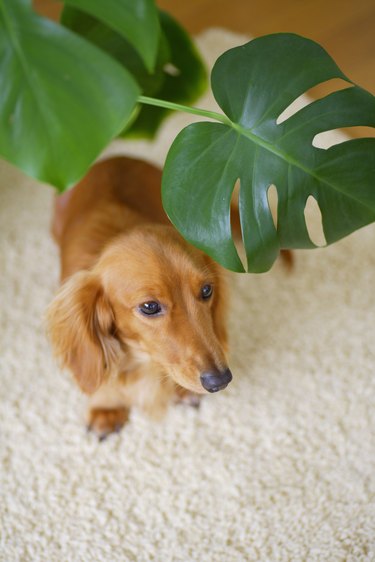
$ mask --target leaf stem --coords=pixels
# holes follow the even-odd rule
[[[222,114],[215,112],[199,108],[177,104],[173,102],[145,96],[138,96],[138,102],[144,104],[151,105],[168,109],[174,110],[206,117],[214,120],[219,121],[227,125],[233,125],[229,118]]]

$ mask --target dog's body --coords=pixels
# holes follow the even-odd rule
[[[85,178],[69,192],[57,198],[52,230],[61,252],[61,278],[64,283],[48,311],[49,329],[53,346],[63,365],[70,368],[82,390],[90,395],[89,424],[102,436],[123,426],[131,406],[139,406],[155,416],[162,413],[169,402],[179,399],[192,399],[201,393],[218,391],[228,385],[232,377],[226,362],[227,338],[225,323],[226,293],[222,269],[203,253],[187,243],[170,224],[163,210],[160,193],[161,172],[150,164],[123,157],[118,157],[96,164]]]

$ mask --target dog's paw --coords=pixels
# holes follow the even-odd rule
[[[184,389],[182,389],[177,392],[176,401],[177,404],[181,404],[186,405],[192,407],[196,409],[199,409],[201,401],[201,396],[192,392],[188,391]]]
[[[129,412],[126,408],[115,408],[111,409],[101,408],[91,408],[89,412],[87,430],[95,433],[100,441],[104,440],[112,433],[118,433],[127,421],[128,420]]]

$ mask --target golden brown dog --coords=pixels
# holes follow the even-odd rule
[[[84,179],[70,191],[56,199],[53,234],[60,247],[62,287],[49,307],[47,318],[53,347],[62,364],[70,369],[82,390],[90,396],[89,425],[101,438],[123,426],[133,405],[139,407],[154,415],[160,415],[170,401],[193,398],[202,393],[218,391],[226,387],[232,378],[226,359],[227,341],[225,314],[227,299],[223,273],[219,266],[203,253],[186,242],[170,224],[162,207],[160,194],[161,172],[147,163],[123,157],[116,157],[96,164]]]

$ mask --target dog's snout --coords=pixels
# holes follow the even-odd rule
[[[202,385],[207,391],[211,393],[216,392],[225,388],[230,383],[232,379],[232,373],[228,368],[222,371],[220,371],[215,369],[210,371],[203,372],[200,377]]]

